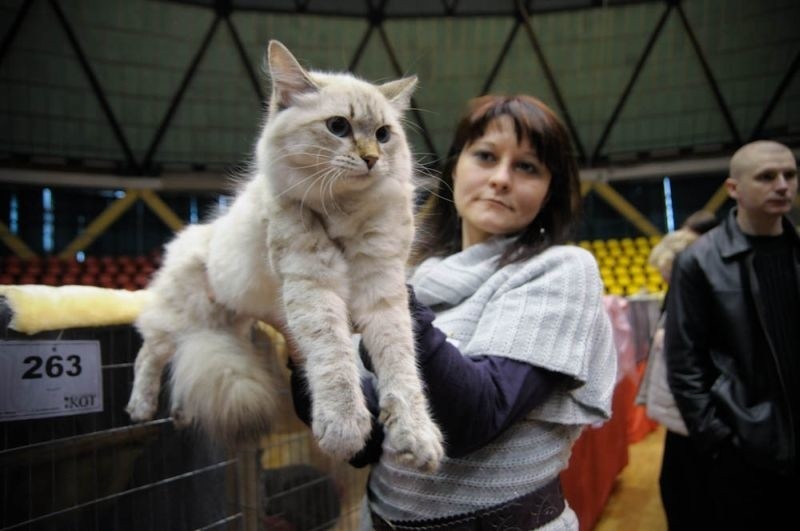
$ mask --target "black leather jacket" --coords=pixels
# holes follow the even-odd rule
[[[778,360],[767,331],[763,303],[753,265],[753,253],[749,242],[738,226],[733,209],[723,223],[699,239],[680,254],[674,264],[667,304],[667,316],[665,330],[665,349],[670,387],[692,438],[700,450],[715,453],[730,443],[753,465],[782,473],[797,473],[796,438],[800,426],[794,426],[787,385],[778,365]],[[800,279],[800,238],[788,219],[783,218],[784,229],[793,237],[795,270]]]

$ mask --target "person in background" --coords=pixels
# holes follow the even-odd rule
[[[400,465],[383,445],[383,427],[378,420],[378,398],[369,376],[362,381],[366,399],[375,417],[372,435],[365,448],[350,462],[356,466],[372,465],[367,488],[368,507],[364,528],[429,530],[518,529],[578,530],[577,516],[564,500],[560,485],[560,472],[567,467],[572,447],[584,426],[609,419],[616,374],[616,357],[610,324],[602,303],[603,288],[596,262],[589,252],[567,243],[579,215],[580,199],[578,173],[565,127],[550,109],[532,96],[487,96],[473,100],[458,127],[440,181],[421,209],[417,243],[410,280],[410,306],[415,325],[418,364],[432,412],[445,437],[446,456],[437,472],[425,473]],[[309,423],[310,399],[300,370],[293,370],[292,387],[297,415]]]
[[[800,420],[800,288],[797,281],[800,268],[800,237],[788,218],[798,187],[796,160],[790,149],[774,141],[756,141],[743,146],[733,155],[725,184],[736,205],[722,223],[679,254],[674,264],[667,303],[665,346],[669,385],[693,443],[702,459],[714,512],[714,529],[778,529],[797,519],[795,511],[800,495],[798,460]]]
[[[705,482],[705,475],[702,471],[702,461],[697,455],[688,436],[688,432],[669,388],[663,348],[664,342],[664,322],[667,314],[663,310],[652,337],[645,375],[641,382],[636,402],[645,405],[648,417],[661,423],[667,429],[659,480],[660,494],[669,529],[676,530],[704,530],[713,529],[714,523]],[[668,285],[673,263],[676,256],[703,234],[718,224],[717,216],[705,210],[700,210],[688,216],[680,228],[664,236],[652,250],[648,260],[649,264],[657,268]]]

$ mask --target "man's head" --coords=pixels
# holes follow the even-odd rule
[[[729,194],[738,204],[737,220],[744,231],[751,234],[780,234],[781,216],[789,212],[798,190],[797,166],[795,158],[791,150],[782,144],[772,141],[755,141],[740,148],[731,158],[729,176],[725,183]]]

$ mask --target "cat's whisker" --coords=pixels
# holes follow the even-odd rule
[[[446,182],[440,178],[431,179],[436,182],[424,182],[421,187],[426,190],[433,193],[438,191],[443,188],[449,192],[452,196],[454,192],[453,188]]]
[[[284,149],[282,153],[266,157],[270,162],[270,167],[274,167],[276,163],[289,156],[303,156],[312,157],[318,160],[317,165],[326,164],[330,159],[321,158],[321,154],[336,154],[335,150],[312,144],[295,144],[294,148],[305,148],[303,147],[315,148],[316,151],[297,151]],[[300,168],[312,167],[313,165],[307,166],[293,166],[293,168],[301,169]]]
[[[305,177],[296,183],[288,187],[280,193],[275,196],[277,199],[293,189],[306,183],[310,180],[313,179],[321,174],[331,170],[332,169],[326,166],[321,169]],[[312,184],[306,192],[307,195],[309,189],[316,183],[312,183]]]
[[[316,158],[318,161],[305,165],[289,165],[293,169],[304,169],[312,167],[324,165],[328,163],[330,159],[322,159],[318,154],[303,152],[287,152],[282,155],[273,159],[269,164],[270,169],[274,168],[281,160],[289,156],[304,156]]]
[[[330,177],[336,170],[335,168],[330,168],[322,177],[323,180],[320,186],[320,199],[322,208],[324,213],[326,217],[330,217],[326,204],[325,200],[326,192],[330,192],[333,201],[333,186]]]
[[[288,187],[279,193],[278,192],[275,196],[276,199],[283,196],[295,188],[301,186],[309,180],[313,178],[316,173],[304,178]],[[320,170],[323,171],[325,170]]]
[[[416,189],[425,191],[427,193],[447,202],[452,203],[453,189],[444,179],[433,173],[420,172],[425,176],[421,179],[417,178],[414,179]],[[450,192],[450,197],[441,196],[440,190],[443,186],[445,188]]]
[[[300,200],[301,207],[305,207],[306,198],[314,187],[316,187],[319,182],[324,179],[328,172],[331,171],[331,168],[326,168],[308,177],[310,178],[316,176],[313,181],[306,189],[303,195]]]
[[[439,112],[424,108],[418,107],[410,107],[409,106],[408,111],[415,111],[432,115],[436,115],[440,113]]]
[[[453,199],[440,195],[440,194],[433,191],[429,191],[429,194],[445,202],[450,203],[454,203]]]
[[[345,172],[345,170],[340,168],[336,168],[329,174],[328,178],[327,187],[330,194],[332,204],[339,213],[343,213],[343,210],[337,201],[334,191],[334,187],[336,183],[339,179]]]
[[[401,118],[401,122],[409,129],[412,129],[418,133],[422,133],[423,129],[421,126],[412,120],[405,118]]]
[[[334,193],[334,189],[333,187],[335,183],[346,171],[342,169],[337,170],[334,174],[330,180],[330,185],[329,190],[330,188],[331,199],[336,209],[341,215],[344,211],[336,200]]]
[[[293,144],[293,148],[314,148],[307,152],[303,151],[301,152],[297,152],[298,154],[311,155],[318,156],[323,153],[326,154],[337,154],[337,150],[320,145],[307,143],[308,144]]]
[[[434,169],[433,169],[426,165],[421,163],[414,163],[413,169],[415,174],[421,174],[433,178],[437,178],[440,172]]]

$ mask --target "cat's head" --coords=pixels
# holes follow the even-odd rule
[[[410,185],[412,166],[411,156],[401,121],[403,112],[407,109],[417,81],[415,75],[378,85],[372,84],[346,73],[325,73],[305,70],[285,46],[273,39],[268,47],[268,66],[272,87],[268,119],[257,148],[258,168],[267,174],[276,193],[300,199],[322,201],[328,198],[336,199],[339,194],[365,189],[387,180],[399,181],[403,186]]]

